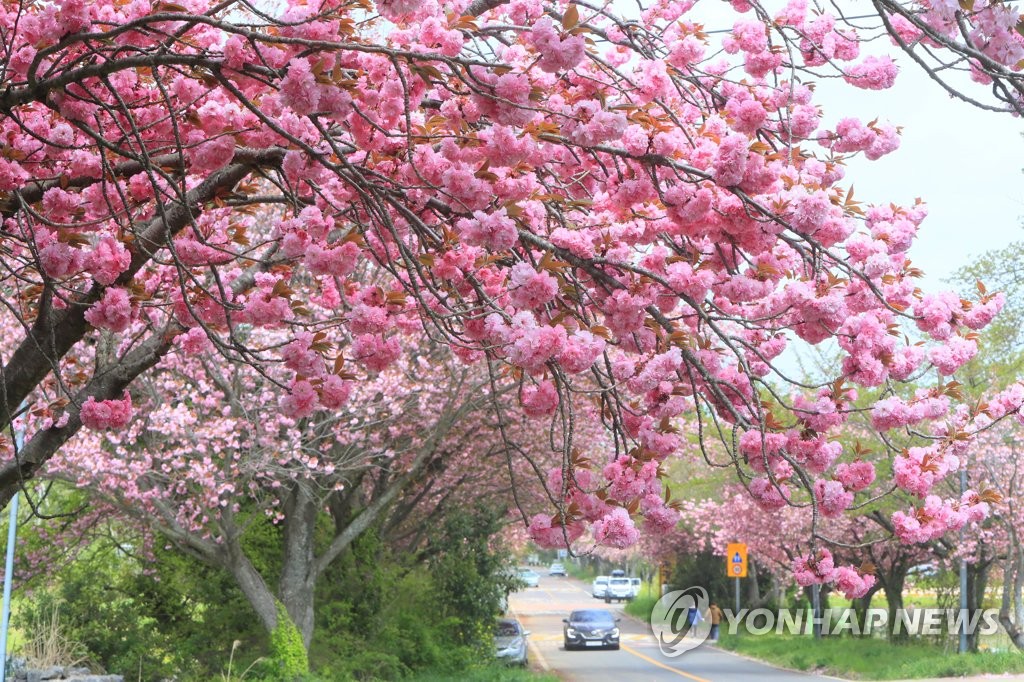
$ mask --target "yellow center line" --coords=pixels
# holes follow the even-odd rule
[[[698,682],[711,682],[710,680],[690,674],[667,665],[657,660],[640,653],[634,649],[621,643],[620,645],[621,649],[643,660],[663,669],[667,670],[680,676]]]

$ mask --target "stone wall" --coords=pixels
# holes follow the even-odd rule
[[[45,669],[35,669],[27,667],[23,663],[19,666],[17,661],[13,661],[7,678],[15,682],[42,682],[55,681],[82,682],[124,682],[124,677],[120,675],[93,674],[87,667],[57,666],[52,666]]]

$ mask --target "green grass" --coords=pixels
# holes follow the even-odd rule
[[[598,575],[596,568],[591,566],[577,566],[574,564],[567,561],[563,561],[563,565],[570,577],[586,582],[592,582]]]
[[[558,682],[559,678],[550,674],[539,673],[527,670],[499,665],[473,669],[458,672],[458,679],[462,682]],[[453,677],[451,672],[435,673],[429,672],[423,672],[406,679],[412,682],[451,682]]]
[[[644,584],[639,595],[631,601],[627,603],[624,609],[626,613],[641,620],[646,623],[650,622],[651,613],[659,598],[654,587],[648,584]]]
[[[723,632],[720,643],[723,648],[787,668],[803,671],[813,671],[861,680],[885,680],[1024,672],[1024,654],[1017,651],[960,655],[946,652],[941,648],[926,642],[911,642],[901,645],[894,645],[883,639],[846,637],[827,637],[817,641],[809,637],[784,634],[769,634],[756,636],[748,634],[732,635]]]

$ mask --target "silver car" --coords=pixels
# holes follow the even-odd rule
[[[592,594],[594,598],[603,599],[606,595],[609,580],[609,576],[597,576],[592,584]]]
[[[519,570],[519,579],[528,587],[538,587],[540,575],[536,572],[527,568],[523,568]]]
[[[524,666],[528,665],[528,658],[526,638],[530,632],[524,630],[518,620],[512,619],[500,619],[496,622],[494,639],[496,656],[499,660],[512,664]]]

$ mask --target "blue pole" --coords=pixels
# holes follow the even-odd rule
[[[0,668],[0,682],[6,682],[7,664],[7,644],[10,614],[11,594],[13,579],[13,567],[17,528],[19,493],[16,493],[11,502],[7,540],[3,591],[2,620],[0,624],[0,650],[3,654],[3,664]]]
[[[0,652],[4,658],[0,666],[0,682],[6,682],[7,666],[7,649],[14,559],[17,530],[18,508],[20,494],[16,492],[11,502],[7,540],[3,590],[2,613],[2,622],[0,622]],[[23,446],[24,435],[12,426],[14,436],[16,451],[20,451]]]

